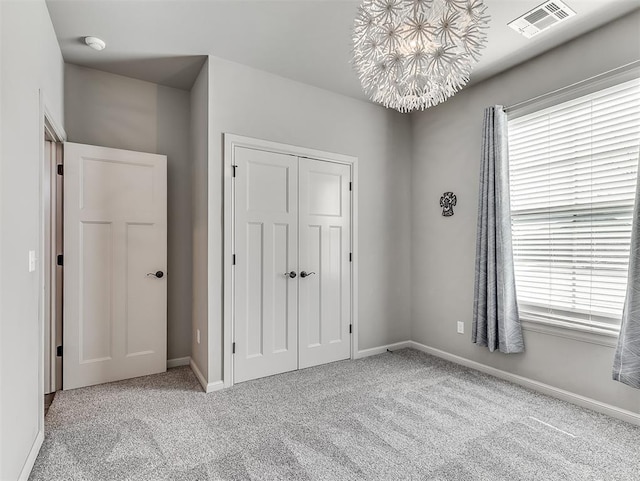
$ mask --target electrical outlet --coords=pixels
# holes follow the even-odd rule
[[[196,339],[198,344],[200,344],[200,331],[198,328],[196,331]]]
[[[464,333],[464,322],[462,321],[458,321],[457,324],[457,333],[462,334]]]

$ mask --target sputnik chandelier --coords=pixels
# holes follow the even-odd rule
[[[366,94],[374,101],[402,112],[424,109],[440,103],[453,95],[466,84],[486,42],[486,30],[489,19],[483,0],[364,0],[359,7],[353,30],[354,65]]]

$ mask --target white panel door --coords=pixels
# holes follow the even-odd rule
[[[351,223],[350,166],[344,164],[299,158],[299,268],[300,272],[299,291],[299,369],[349,358],[351,353],[350,325],[351,321],[351,265],[350,261]]]
[[[297,267],[297,240],[298,170],[296,157],[245,148],[235,147],[236,174],[235,183],[235,213],[234,330],[235,351],[234,360],[234,381],[240,382],[297,369],[298,362],[297,311],[298,286]]]
[[[166,371],[166,247],[167,223],[166,156],[69,143],[64,146],[64,298],[63,389],[69,389]]]

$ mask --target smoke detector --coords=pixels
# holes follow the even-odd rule
[[[85,44],[95,50],[99,51],[103,50],[106,46],[106,43],[101,39],[97,37],[89,36],[88,36],[84,38]]]
[[[531,10],[507,25],[527,38],[531,38],[557,24],[566,20],[571,17],[577,14],[564,3],[558,0],[552,0],[544,3]]]

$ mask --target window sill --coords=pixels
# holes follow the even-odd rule
[[[521,316],[522,326],[523,330],[535,332],[569,339],[613,348],[616,347],[619,334],[619,330],[607,330],[578,326],[572,326],[558,325],[554,323],[536,319],[527,318]]]

